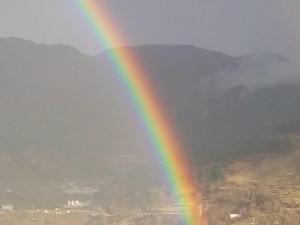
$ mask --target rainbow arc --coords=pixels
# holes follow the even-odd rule
[[[142,120],[154,150],[161,162],[161,164],[168,180],[170,187],[176,197],[177,205],[182,206],[181,215],[183,224],[188,225],[199,225],[203,224],[202,217],[199,208],[200,204],[199,193],[189,170],[189,165],[183,153],[182,147],[175,134],[176,133],[169,120],[163,106],[155,95],[151,84],[147,78],[149,77],[130,48],[111,48],[114,46],[119,46],[127,42],[123,36],[118,31],[117,26],[117,22],[113,21],[104,0],[75,0],[80,10],[92,28],[100,43],[103,47],[112,49],[109,53],[109,59],[117,72],[128,92]]]

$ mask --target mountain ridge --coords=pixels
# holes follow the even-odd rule
[[[71,47],[42,45],[14,38],[9,40],[1,38],[0,43],[0,98],[2,109],[0,135],[1,151],[14,152],[48,152],[55,159],[62,157],[72,165],[72,161],[79,161],[83,158],[102,162],[110,154],[121,154],[132,152],[138,154],[151,155],[151,148],[145,133],[141,131],[141,122],[137,117],[134,107],[116,73],[108,62],[107,55],[88,56]],[[251,128],[248,133],[244,130],[257,125],[261,134],[271,134],[273,126],[264,130],[258,122],[258,118],[266,119],[267,126],[275,121],[274,127],[300,112],[296,99],[291,96],[298,95],[297,88],[263,88],[260,92],[255,89],[244,92],[245,88],[241,89],[243,97],[239,91],[228,94],[228,91],[238,85],[248,88],[247,84],[235,81],[232,77],[233,71],[240,78],[240,58],[191,46],[171,46],[151,45],[132,48],[153,84],[154,90],[161,100],[175,128],[180,132],[186,152],[195,152],[201,155],[203,150],[220,152],[225,151],[232,142],[243,142],[245,137],[251,139],[256,130]],[[263,97],[270,107],[257,112],[256,107],[264,103],[258,99]],[[287,62],[283,59],[272,55],[270,65]],[[279,110],[282,104],[288,109],[280,114],[280,120],[276,121],[279,114],[273,113]],[[274,103],[273,96],[279,99],[276,110],[271,111]],[[268,73],[268,64],[256,72]],[[243,114],[253,118],[248,122]],[[273,115],[268,119],[265,110]],[[243,120],[240,126],[233,125]],[[293,100],[289,105],[287,99]]]

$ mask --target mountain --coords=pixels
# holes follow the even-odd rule
[[[15,177],[26,177],[30,174],[34,177],[62,177],[83,174],[90,170],[89,175],[101,175],[111,162],[112,154],[132,154],[140,151],[144,145],[143,136],[138,129],[138,125],[133,113],[128,108],[128,101],[119,90],[119,85],[107,74],[103,73],[97,59],[83,54],[71,47],[62,45],[49,46],[15,38],[0,39],[0,102],[1,106],[0,121],[0,151],[5,160],[0,165],[4,172],[3,176],[10,178],[14,172]]]
[[[159,97],[163,100],[166,107],[176,111],[181,110],[185,111],[185,102],[191,103],[193,100],[195,104],[210,104],[210,101],[220,97],[229,89],[237,85],[243,84],[251,86],[253,82],[248,82],[252,79],[259,78],[257,79],[265,78],[274,66],[285,64],[289,62],[288,59],[276,54],[267,53],[261,54],[248,55],[237,57],[228,56],[222,53],[185,45],[180,46],[164,45],[145,45],[147,46],[124,47],[128,51],[132,52],[139,61],[150,81],[155,88]],[[110,52],[105,52],[97,56],[103,64],[101,68],[105,68],[109,63],[107,59]],[[108,73],[113,74],[112,69],[108,67]]]
[[[299,100],[300,92],[300,83],[294,84],[279,84],[275,86],[264,87],[253,90],[248,90],[244,87],[235,87],[224,94],[220,100],[215,103],[208,111],[206,115],[202,120],[198,120],[198,125],[193,126],[198,128],[197,130],[190,131],[189,136],[192,137],[193,134],[198,133],[196,137],[190,138],[194,140],[194,146],[200,145],[207,147],[206,151],[215,151],[220,152],[221,148],[226,154],[226,150],[231,150],[242,143],[246,143],[251,140],[256,139],[266,138],[277,135],[278,129],[283,125],[299,117],[300,109],[300,104]],[[187,123],[185,126],[189,127],[192,123]],[[189,116],[195,118],[195,114]]]
[[[140,154],[148,157],[152,155],[146,134],[141,131],[141,124],[123,86],[108,61],[107,52],[94,56],[86,55],[71,47],[63,45],[43,45],[16,38],[0,38],[0,100],[1,106],[0,151],[15,155],[24,162],[24,168],[32,163],[37,156],[43,168],[53,167],[59,171],[77,167],[81,170],[102,170],[114,155]],[[289,60],[275,54],[251,55],[236,57],[191,46],[178,46],[150,45],[148,46],[125,47],[136,55],[145,70],[149,79],[183,140],[184,145],[189,152],[221,152],[233,144],[261,135],[269,135],[284,123],[296,118],[300,114],[299,97],[299,84],[278,84],[274,86],[253,87],[247,83],[248,78],[269,74],[274,65],[286,64]]]
[[[127,122],[129,116],[127,111],[123,109],[125,104],[113,80],[111,81],[108,76],[103,74],[95,59],[90,56],[84,55],[75,49],[67,46],[59,45],[55,46],[39,45],[26,41],[13,38],[0,40],[0,80],[1,116],[2,126],[0,131],[2,148],[19,149],[44,149],[60,151],[75,149],[91,149],[104,151],[122,147],[127,144],[126,137],[132,135],[125,130],[132,124]],[[115,138],[120,143],[114,143]]]
[[[216,90],[213,86],[219,72],[233,67],[236,68],[237,59],[219,52],[211,51],[191,46],[145,45],[147,46],[126,47],[127,51],[134,52],[135,57],[139,60],[145,72],[155,88],[159,96],[164,102],[167,108],[177,109],[177,107],[185,107],[181,104],[187,99],[203,96],[201,94],[210,95],[214,95]],[[105,66],[107,63],[107,51],[98,56]]]
[[[192,152],[223,153],[253,139],[274,134],[282,124],[297,117],[300,112],[298,97],[300,96],[299,82],[287,83],[282,82],[286,74],[278,72],[283,67],[288,67],[290,60],[279,55],[269,53],[248,55],[237,57],[233,57],[217,52],[190,46],[139,46],[135,47],[127,47],[127,50],[133,52],[145,70],[156,91],[179,133],[186,149]],[[107,53],[103,53],[97,57],[106,64]]]

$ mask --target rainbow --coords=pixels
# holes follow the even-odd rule
[[[198,190],[193,180],[189,170],[187,161],[183,154],[182,149],[171,123],[169,122],[163,107],[158,99],[155,95],[150,83],[147,79],[147,73],[145,72],[132,51],[128,48],[115,48],[110,51],[109,58],[125,86],[142,120],[154,149],[160,160],[164,171],[178,204],[182,207],[181,214],[182,223],[186,225],[198,225],[203,224],[200,209],[200,199]],[[101,45],[106,48],[111,48],[114,46],[118,46],[126,42],[122,35],[118,33],[115,23],[111,18],[104,0],[75,0],[78,7],[94,31]]]

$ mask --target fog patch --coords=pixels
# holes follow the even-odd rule
[[[267,86],[275,86],[281,84],[292,84],[300,82],[300,58],[295,59],[291,60],[278,55],[264,54],[255,54],[241,57],[238,61],[237,69],[233,71],[223,70],[217,74],[218,83],[221,89],[228,89],[237,85],[244,84],[250,89],[254,89]]]

